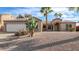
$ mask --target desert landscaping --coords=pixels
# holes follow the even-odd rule
[[[35,37],[28,37],[24,36],[11,39],[13,38],[11,38],[7,37],[10,35],[6,35],[4,36],[9,38],[6,39],[4,38],[2,39],[1,37],[0,42],[0,50],[3,51],[79,51],[79,33],[77,32],[36,32],[34,36]]]

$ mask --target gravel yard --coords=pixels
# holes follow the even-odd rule
[[[18,38],[10,40],[9,38],[9,41],[6,37],[6,40],[0,41],[0,50],[11,51],[79,51],[79,32],[39,32],[35,33],[35,36],[31,38],[30,37]]]

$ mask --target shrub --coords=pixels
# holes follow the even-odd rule
[[[75,31],[75,28],[70,28],[70,31]]]
[[[31,37],[33,37],[34,31],[36,27],[37,24],[34,18],[30,18],[32,19],[26,22],[26,26],[28,29]]]
[[[29,34],[28,33],[28,31],[19,31],[15,33],[15,36],[20,36]]]
[[[76,26],[76,31],[79,31],[79,26]]]

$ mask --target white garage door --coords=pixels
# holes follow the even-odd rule
[[[16,24],[11,24],[7,23],[6,26],[6,31],[9,32],[16,32],[20,30],[25,30],[26,29],[26,25],[22,23]]]

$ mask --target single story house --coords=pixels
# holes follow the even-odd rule
[[[18,18],[15,16],[13,16],[9,14],[3,14],[5,15],[0,15],[0,31],[7,32],[16,32],[20,30],[26,30],[27,28],[26,27],[26,23],[25,25],[27,18],[23,18],[22,16],[22,18]],[[75,29],[73,30],[76,31],[76,22],[68,21],[63,21],[63,20],[59,18],[55,18],[57,19],[53,19],[53,20],[49,22],[48,20],[48,30],[47,31],[69,31],[70,27]],[[46,31],[46,26],[46,22],[41,21],[39,18],[35,17],[34,17],[37,23],[37,26],[35,30],[40,32],[45,31]]]
[[[58,18],[54,19],[52,21],[48,22],[48,31],[69,31],[70,27],[74,29],[75,32],[76,30],[76,22],[68,21],[70,20],[65,20],[63,21],[62,19]],[[47,30],[46,29],[46,24],[47,23],[43,22],[43,31]]]
[[[16,32],[22,30],[26,30],[27,29],[26,24],[26,19],[24,18],[18,18],[14,20],[4,20],[4,27],[3,31],[6,32]],[[35,17],[34,16],[36,23],[37,21],[37,26],[35,30],[35,31],[39,31],[39,32],[43,30],[41,29],[42,25],[42,21],[39,19]]]

